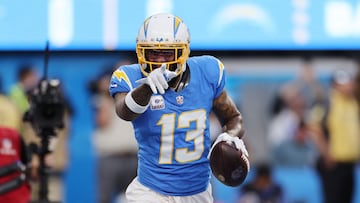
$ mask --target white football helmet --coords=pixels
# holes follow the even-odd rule
[[[166,61],[166,68],[171,71],[173,71],[178,75],[182,74],[182,73],[186,68],[186,62],[189,56],[190,52],[189,46],[190,40],[190,36],[188,28],[182,20],[178,17],[171,14],[162,13],[153,15],[147,18],[140,27],[136,41],[136,51],[138,59],[139,64],[141,65],[141,70],[146,77],[155,67],[159,67],[164,63],[155,62],[148,60],[147,51],[152,50],[175,50],[175,59],[172,61]]]

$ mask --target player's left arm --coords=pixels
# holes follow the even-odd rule
[[[234,103],[225,90],[223,90],[219,96],[215,99],[213,101],[213,111],[218,118],[222,127],[223,127],[223,131],[227,133],[232,136],[236,136],[237,137],[242,138],[244,134],[243,121],[242,115],[241,114]]]

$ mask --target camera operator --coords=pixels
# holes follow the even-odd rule
[[[26,166],[28,165],[29,161],[27,149],[19,132],[21,125],[21,114],[13,102],[7,97],[0,92],[0,202],[13,203],[28,203],[30,199],[30,186],[26,178]]]

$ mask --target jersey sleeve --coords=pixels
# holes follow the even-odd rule
[[[110,82],[109,89],[110,96],[111,94],[112,98],[116,93],[121,92],[128,92],[135,88],[135,82],[136,80],[141,78],[141,75],[140,70],[137,69],[133,66],[122,66],[113,72]]]
[[[217,69],[218,67],[217,71],[218,75],[217,79],[216,90],[215,98],[217,98],[223,90],[225,86],[225,76],[226,76],[225,72],[225,68],[222,62],[218,59],[216,59],[217,63]]]
[[[214,98],[217,98],[223,90],[225,86],[226,76],[225,68],[223,64],[220,60],[215,57],[211,56],[206,56],[202,59],[206,61],[205,62],[206,66],[204,66],[205,70],[202,71],[207,74],[206,75],[206,76],[209,81],[212,85],[214,89]]]

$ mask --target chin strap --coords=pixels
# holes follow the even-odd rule
[[[183,90],[188,84],[190,80],[190,70],[187,64],[186,63],[185,70],[179,77],[180,77],[180,78],[176,85],[173,87],[172,88],[174,91],[179,92]],[[172,82],[171,80],[170,82]],[[171,84],[170,86],[172,86]]]

